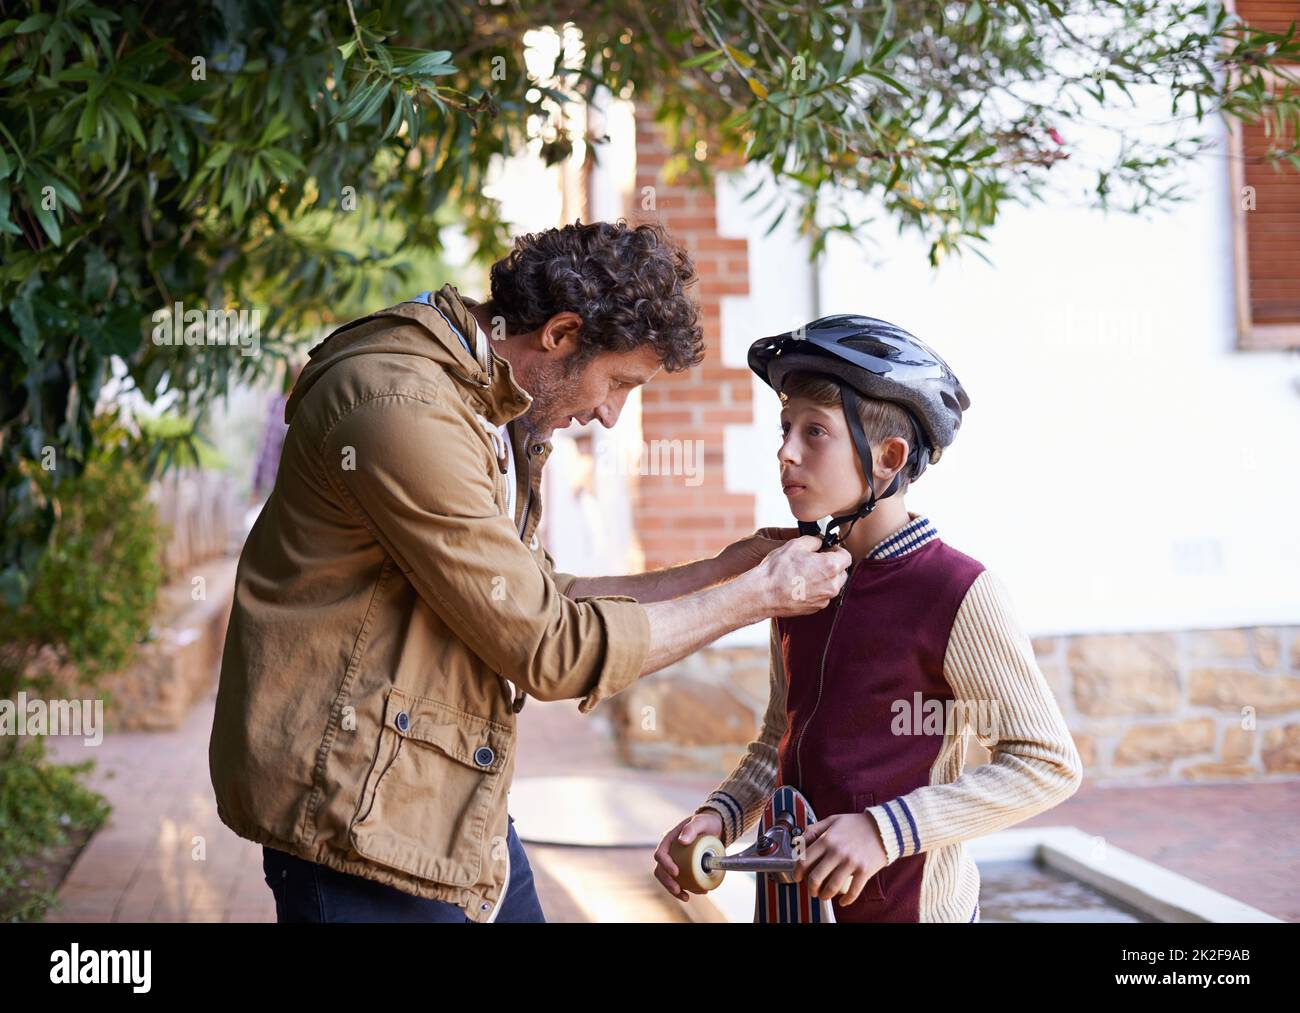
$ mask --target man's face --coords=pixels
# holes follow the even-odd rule
[[[528,376],[520,381],[532,398],[532,404],[520,420],[524,428],[539,440],[549,439],[554,430],[565,428],[574,421],[584,425],[595,417],[608,429],[616,424],[630,390],[649,381],[659,370],[661,363],[652,346],[647,345],[631,352],[603,352],[576,369],[569,365],[572,355],[545,354],[534,359]]]

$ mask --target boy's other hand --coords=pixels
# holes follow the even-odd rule
[[[849,906],[857,900],[868,881],[889,862],[875,820],[865,812],[833,815],[814,824],[804,834],[805,858],[796,869],[793,877],[798,881],[807,880],[812,896],[823,901],[838,897],[841,906]]]
[[[846,571],[851,562],[851,555],[841,546],[820,553],[821,541],[817,536],[797,536],[766,556],[754,572],[765,582],[769,616],[783,617],[805,615],[820,611],[838,594],[847,578]]]
[[[721,838],[722,824],[720,816],[714,812],[693,814],[666,833],[655,853],[656,864],[654,874],[664,888],[682,902],[688,902],[690,894],[679,885],[675,878],[679,871],[669,854],[669,849],[674,840],[679,840],[684,844],[689,844],[702,835],[713,835]]]

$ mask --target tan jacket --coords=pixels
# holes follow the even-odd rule
[[[241,553],[209,749],[210,771],[221,820],[240,836],[423,897],[456,903],[475,921],[492,921],[507,878],[507,797],[515,762],[516,715],[527,693],[544,700],[580,698],[582,713],[636,680],[649,649],[647,612],[629,596],[567,598],[574,576],[557,572],[535,535],[541,512],[540,477],[551,443],[527,444],[511,425],[517,468],[516,516],[506,517],[508,485],[489,433],[527,408],[531,399],[513,380],[508,362],[490,352],[462,298],[447,284],[430,304],[404,303],[352,322],[314,348],[286,406],[287,433],[275,485]],[[450,323],[481,347],[479,359],[467,352]]]

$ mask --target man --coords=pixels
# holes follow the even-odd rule
[[[506,803],[514,766],[516,716],[529,694],[545,700],[579,698],[581,711],[732,630],[769,617],[815,613],[839,592],[849,557],[842,550],[817,554],[818,540],[750,537],[725,548],[716,557],[649,574],[583,579],[559,572],[534,534],[541,516],[540,482],[553,431],[575,420],[615,425],[628,393],[662,368],[684,370],[703,359],[697,308],[684,289],[695,277],[689,257],[655,225],[577,224],[525,237],[491,271],[491,300],[465,300],[451,285],[346,325],[314,348],[286,406],[287,432],[274,488],[242,551],[210,745],[210,770],[221,820],[237,833],[264,846],[264,869],[282,921],[447,921],[544,920]]]

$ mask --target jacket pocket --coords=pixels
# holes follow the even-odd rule
[[[890,866],[886,866],[880,870],[869,880],[859,897],[859,901],[884,901],[888,896],[887,881],[890,870]],[[853,811],[862,813],[868,808],[877,804],[875,792],[867,792],[853,795]]]
[[[474,886],[481,874],[485,835],[514,735],[506,725],[464,712],[441,702],[391,688],[388,694],[377,751],[348,833],[352,847],[367,860],[434,882],[460,886]]]

